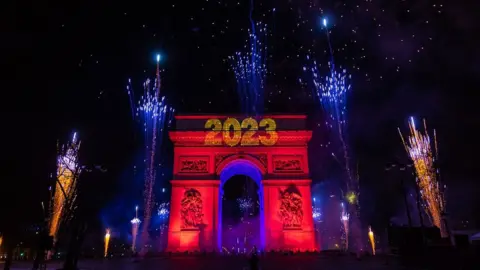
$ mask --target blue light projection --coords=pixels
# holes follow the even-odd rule
[[[225,184],[228,180],[234,176],[238,175],[242,175],[250,177],[259,187],[258,193],[260,205],[260,250],[264,250],[266,246],[265,233],[265,226],[264,211],[263,207],[264,203],[264,199],[262,179],[262,174],[259,168],[252,162],[247,160],[242,159],[238,159],[229,163],[222,171],[220,175],[219,201],[218,218],[219,221],[217,231],[218,232],[217,239],[217,245],[220,251],[222,248],[222,205],[223,189]]]

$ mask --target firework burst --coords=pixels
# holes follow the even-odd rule
[[[405,148],[409,156],[413,162],[417,178],[417,184],[422,198],[425,211],[429,217],[433,225],[440,229],[442,237],[448,237],[448,233],[442,221],[442,217],[445,213],[446,202],[444,196],[444,192],[445,186],[442,188],[439,182],[439,174],[438,169],[435,168],[435,163],[438,159],[438,149],[435,130],[434,132],[433,143],[431,140],[427,132],[426,121],[423,120],[425,132],[424,134],[416,129],[414,117],[411,117],[409,123],[410,134],[406,141],[398,127],[398,130]]]
[[[352,233],[356,242],[356,248],[358,252],[363,246],[360,227],[359,212],[359,181],[358,170],[352,169],[351,152],[348,141],[347,120],[347,99],[348,95],[351,90],[351,76],[347,73],[346,69],[337,70],[335,65],[334,54],[330,39],[330,31],[328,22],[325,17],[322,21],[322,27],[325,31],[327,41],[330,54],[330,61],[328,62],[329,76],[321,76],[316,61],[311,62],[309,55],[306,60],[312,63],[309,67],[304,67],[303,70],[307,72],[311,72],[314,88],[314,96],[318,97],[319,102],[321,105],[325,114],[326,123],[325,124],[329,130],[330,134],[327,146],[332,150],[331,155],[340,165],[344,171],[344,183],[346,190],[345,199],[349,202],[348,209],[350,215],[347,221],[352,223]],[[349,239],[349,228],[346,232],[345,238]]]
[[[157,65],[156,78],[154,82],[148,79],[143,83],[144,93],[138,102],[136,109],[131,109],[136,112],[133,118],[139,118],[142,124],[145,138],[145,178],[144,201],[144,211],[142,233],[142,245],[145,246],[149,239],[148,230],[150,225],[154,199],[154,187],[156,176],[156,162],[159,158],[156,155],[157,150],[162,144],[165,129],[171,124],[171,117],[175,110],[166,104],[165,98],[160,96],[161,82],[159,63],[160,61],[160,54],[157,57]],[[127,89],[132,105],[133,95],[133,89],[129,83]]]
[[[346,188],[345,198],[349,204],[347,209],[350,213],[347,219],[343,220],[346,216],[342,214],[343,231],[346,245],[348,249],[348,240],[350,231],[348,223],[350,222],[355,223],[351,230],[355,235],[356,244],[358,251],[362,246],[359,215],[359,203],[358,199],[359,193],[359,182],[358,169],[356,174],[351,163],[350,150],[348,142],[347,121],[347,97],[351,89],[350,81],[351,77],[344,68],[339,73],[334,69],[333,56],[332,61],[329,65],[330,69],[330,76],[321,77],[316,60],[310,68],[304,67],[304,71],[310,71],[312,75],[312,79],[315,93],[324,111],[326,120],[325,124],[330,133],[329,140],[327,146],[332,150],[331,154],[334,159],[342,167],[346,177],[344,177],[344,184]],[[346,205],[341,211],[345,211]],[[311,58],[307,57],[308,61]]]
[[[267,25],[260,23],[255,24],[251,20],[252,28],[248,31],[249,39],[248,45],[249,49],[247,52],[236,52],[233,56],[229,56],[230,67],[235,76],[237,85],[237,91],[242,104],[242,109],[245,113],[257,115],[263,113],[264,101],[264,88],[267,71],[266,64],[267,48],[266,44],[267,30]]]
[[[242,212],[248,211],[249,209],[253,207],[253,200],[249,197],[243,197],[238,199],[237,200],[237,201]]]
[[[168,218],[169,214],[170,203],[166,202],[167,203],[161,203],[158,208],[158,212],[157,210],[158,215],[162,220],[166,220]]]
[[[321,209],[318,207],[313,207],[312,210],[312,216],[314,220],[314,221],[319,222],[321,221],[322,214],[321,213]]]
[[[49,222],[49,235],[53,237],[55,242],[56,241],[59,228],[63,220],[69,219],[73,211],[74,203],[76,196],[76,190],[77,182],[81,169],[78,162],[78,154],[80,147],[80,142],[77,137],[76,133],[74,132],[72,140],[58,149],[57,166],[57,172],[55,189],[53,194],[53,198],[51,202],[51,214]]]

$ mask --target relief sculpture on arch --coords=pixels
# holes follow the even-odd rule
[[[203,211],[202,213],[203,204],[201,194],[198,190],[191,188],[193,189],[187,189],[184,193],[183,197],[181,201],[181,211],[182,225],[182,229],[198,229],[199,226],[203,224]]]
[[[303,201],[301,195],[291,187],[284,190],[279,190],[280,196],[280,204],[279,215],[281,220],[283,224],[284,229],[301,229],[304,215],[303,210]]]

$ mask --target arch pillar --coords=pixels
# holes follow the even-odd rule
[[[317,249],[315,243],[315,234],[312,214],[311,185],[311,180],[307,179],[265,179],[263,181],[265,216],[265,220],[264,225],[266,229],[266,251],[275,250],[311,251]],[[293,188],[298,195],[301,201],[300,209],[303,214],[302,219],[298,225],[294,227],[286,227],[285,222],[282,218],[280,212],[282,208],[282,193],[288,193]]]
[[[218,212],[218,194],[219,180],[171,180],[172,187],[170,207],[171,207],[168,234],[168,242],[167,251],[175,252],[194,251],[212,251],[216,250],[216,244],[217,226],[218,222],[216,213]],[[201,216],[195,226],[186,227],[183,221],[182,212],[182,202],[186,197],[186,192],[195,190],[200,196],[201,202],[196,210],[200,212]]]

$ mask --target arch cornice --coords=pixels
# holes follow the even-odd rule
[[[216,169],[216,175],[220,175],[223,170],[230,164],[235,161],[240,160],[246,161],[246,162],[250,163],[257,168],[262,175],[262,176],[266,174],[267,170],[266,165],[263,164],[257,159],[251,155],[247,154],[234,154],[227,157],[221,161],[218,165]]]

